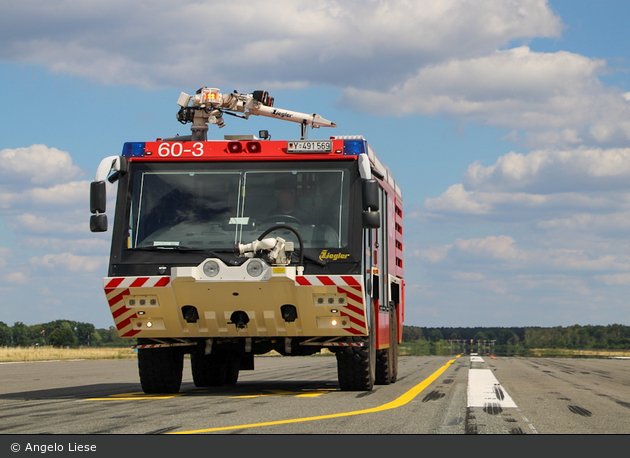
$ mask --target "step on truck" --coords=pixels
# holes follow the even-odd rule
[[[235,384],[241,370],[254,370],[255,356],[275,351],[286,356],[312,355],[326,349],[335,354],[341,391],[370,391],[376,385],[396,382],[404,309],[402,196],[398,184],[362,136],[334,136],[320,140],[308,140],[308,129],[337,126],[320,116],[275,108],[273,98],[265,91],[222,93],[218,89],[203,87],[192,96],[181,92],[176,120],[191,125],[190,135],[124,144],[121,155],[107,157],[100,163],[90,190],[91,232],[108,231],[106,181],[117,184],[108,275],[104,280],[104,291],[119,336],[136,339],[140,382],[144,393],[175,393],[180,391],[185,355],[190,354],[193,381],[197,388]],[[221,140],[207,140],[208,125],[224,127],[226,114],[246,119],[253,114],[300,124],[300,139],[272,140],[268,131],[259,131],[257,136],[226,136]]]

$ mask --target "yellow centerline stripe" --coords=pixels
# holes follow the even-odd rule
[[[109,395],[108,397],[92,398],[86,399],[86,401],[97,401],[120,400],[129,400],[162,399],[169,399],[180,396],[184,396],[186,393],[160,394],[146,394],[142,392],[133,392],[129,393],[122,393]]]
[[[452,359],[426,379],[396,399],[383,405],[363,410],[309,417],[274,421],[258,423],[211,428],[177,432],[172,432],[167,434],[193,434],[248,428],[286,424],[303,422],[343,417],[359,415],[384,411],[400,407],[411,401],[441,375],[456,360]]]

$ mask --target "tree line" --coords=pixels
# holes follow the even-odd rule
[[[547,328],[541,327],[474,327],[468,328],[456,327],[425,327],[403,326],[403,341],[414,342],[463,341],[468,344],[472,342],[477,346],[479,342],[490,343],[496,346],[508,346],[521,347],[526,349],[537,348],[580,349],[630,349],[630,326],[618,324],[606,325],[576,325],[565,327],[560,326]]]
[[[540,327],[429,327],[403,326],[402,341],[419,343],[458,342],[464,344],[490,343],[497,348],[504,346],[517,347],[526,349],[537,348],[580,349],[630,349],[630,326],[613,324],[611,325],[576,325],[565,327],[560,326],[547,328]],[[12,347],[17,346],[25,347],[37,345],[48,345],[56,347],[78,347],[82,346],[103,347],[125,347],[135,344],[135,339],[121,339],[114,325],[106,329],[96,329],[93,324],[67,320],[56,320],[44,324],[28,325],[17,321],[12,327],[0,320],[0,346]]]
[[[79,347],[83,346],[98,347],[125,347],[133,344],[130,340],[120,338],[115,327],[111,326],[107,329],[96,329],[93,324],[67,320],[57,320],[46,323],[34,325],[27,325],[22,322],[17,322],[11,327],[0,320],[0,346],[11,347],[47,346],[60,347]]]

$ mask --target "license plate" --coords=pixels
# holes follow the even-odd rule
[[[327,153],[332,152],[332,140],[318,140],[316,141],[288,141],[287,148],[287,153]]]

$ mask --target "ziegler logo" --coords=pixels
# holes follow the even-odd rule
[[[320,253],[319,258],[320,261],[328,260],[332,261],[336,261],[340,259],[347,259],[350,255],[351,254],[338,253],[332,254],[334,253],[330,253],[326,250],[324,250]]]
[[[278,116],[282,118],[287,117],[293,117],[293,115],[292,114],[274,109],[272,113],[273,115]]]

